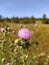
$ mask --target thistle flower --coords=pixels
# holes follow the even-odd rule
[[[9,61],[6,65],[10,65]]]
[[[5,31],[5,28],[0,28],[1,33],[2,32]]]
[[[26,28],[22,28],[22,29],[18,31],[18,36],[23,39],[27,40],[31,38],[31,31],[30,30]]]
[[[20,26],[23,26],[23,24],[20,24]]]

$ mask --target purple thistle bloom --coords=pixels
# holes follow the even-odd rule
[[[9,61],[6,65],[10,65]]]
[[[23,27],[23,24],[20,24],[20,27]]]
[[[19,29],[18,36],[21,38],[27,40],[31,38],[31,31],[29,29],[25,28],[24,28],[20,30]]]
[[[20,24],[20,26],[23,26],[23,24]]]
[[[2,32],[5,31],[5,28],[0,28],[1,33]]]

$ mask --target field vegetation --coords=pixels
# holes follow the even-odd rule
[[[14,60],[15,60],[14,57],[16,58],[16,56],[15,53],[13,50],[14,54],[11,52],[12,49],[15,50],[16,45],[15,47],[13,44],[14,43],[15,45],[15,40],[19,38],[18,35],[18,31],[23,28],[28,28],[32,33],[32,35],[29,41],[30,43],[34,43],[30,46],[29,47],[29,52],[28,50],[29,55],[29,59],[32,58],[32,55],[33,57],[32,61],[33,59],[33,63],[29,60],[25,61],[28,62],[30,61],[32,65],[45,65],[49,65],[49,19],[45,17],[47,16],[45,15],[44,13],[43,18],[39,18],[31,17],[32,18],[24,17],[25,18],[12,17],[11,19],[9,18],[2,18],[0,15],[0,64],[2,65],[6,65],[4,64],[8,65],[9,64],[10,65],[16,65],[16,64]],[[31,65],[28,63],[29,64],[24,64],[25,62],[22,64],[18,64],[21,63],[20,61],[17,65]],[[36,53],[40,58],[38,60],[36,57]],[[44,58],[43,61],[41,57],[40,57],[43,53],[43,56],[42,57]],[[12,54],[15,55],[15,57],[14,55],[11,59],[11,56]],[[5,63],[10,62],[11,62],[11,64],[8,63],[8,64]],[[18,49],[20,49],[21,52],[20,46]],[[22,51],[24,51],[23,48]],[[34,54],[33,53],[35,53],[35,57]],[[47,60],[44,60],[45,58]],[[39,60],[39,64],[38,63]],[[23,59],[24,61],[24,58]],[[10,61],[9,60],[10,58]]]

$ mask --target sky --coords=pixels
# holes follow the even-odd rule
[[[4,17],[11,17],[15,16],[20,17],[29,17],[33,16],[39,18],[37,17],[42,17],[44,13],[45,15],[46,13],[46,15],[49,19],[49,0],[0,0],[0,15],[2,15]]]

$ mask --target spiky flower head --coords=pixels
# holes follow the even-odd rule
[[[18,36],[23,39],[27,40],[31,38],[31,34],[32,35],[30,30],[27,28],[22,28],[22,29],[18,31]]]

